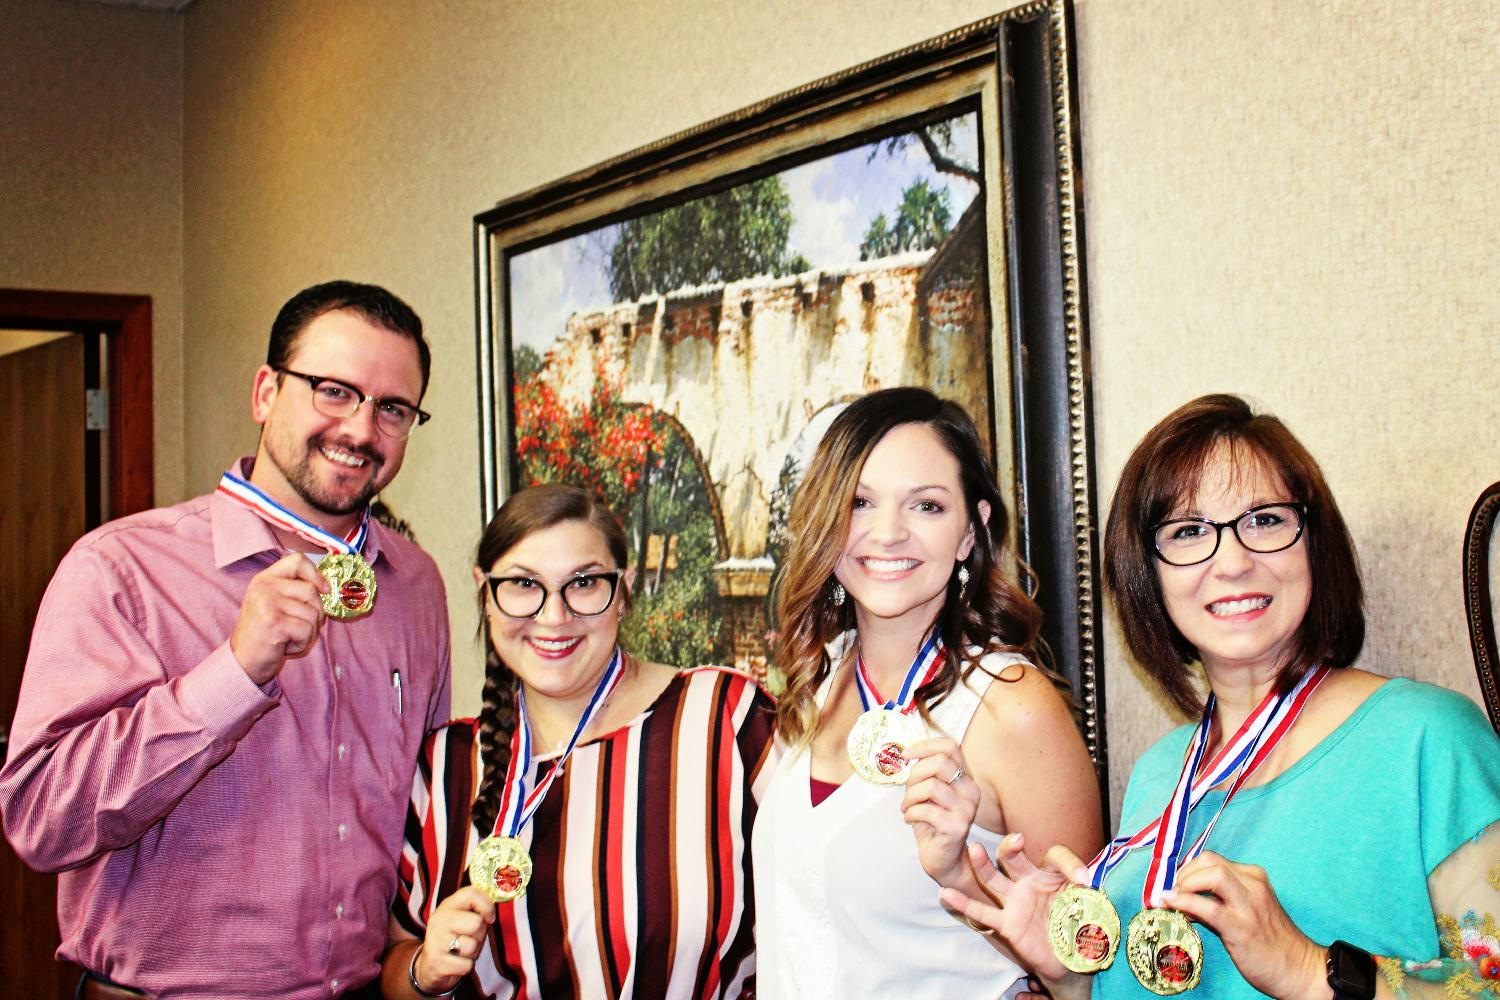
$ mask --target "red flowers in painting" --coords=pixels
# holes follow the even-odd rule
[[[665,436],[651,404],[628,404],[620,400],[621,379],[600,360],[595,362],[592,391],[585,403],[569,405],[560,399],[554,386],[537,374],[516,380],[513,389],[517,458],[521,481],[528,486],[543,482],[568,482],[600,494],[621,513],[629,506],[628,500],[641,486],[647,461],[661,454]]]

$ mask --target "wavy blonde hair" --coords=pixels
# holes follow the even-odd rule
[[[818,728],[817,690],[833,668],[825,648],[834,637],[856,626],[852,602],[833,604],[834,570],[847,542],[857,482],[870,453],[892,428],[913,422],[928,426],[957,461],[966,510],[974,533],[974,547],[963,562],[971,577],[965,588],[951,575],[947,595],[935,623],[946,647],[945,667],[917,692],[917,704],[923,716],[981,663],[982,656],[995,651],[1015,652],[1034,660],[1042,611],[1001,569],[1009,541],[1010,519],[991,466],[972,420],[960,406],[919,387],[903,387],[878,391],[856,400],[832,422],[792,500],[788,534],[791,541],[773,593],[779,629],[775,658],[787,681],[777,707],[779,731],[788,744],[810,743]],[[988,523],[978,513],[981,500],[991,507]]]

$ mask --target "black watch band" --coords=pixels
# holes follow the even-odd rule
[[[1373,1000],[1376,992],[1376,966],[1374,957],[1368,952],[1341,940],[1333,942],[1328,949],[1326,963],[1328,984],[1332,989],[1335,1000]]]

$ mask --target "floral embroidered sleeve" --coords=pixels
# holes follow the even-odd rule
[[[1389,994],[1400,1000],[1500,1000],[1500,870],[1500,822],[1496,822],[1453,852],[1434,869],[1427,882],[1437,924],[1440,954],[1432,959],[1418,960],[1405,957],[1377,957],[1377,963]]]

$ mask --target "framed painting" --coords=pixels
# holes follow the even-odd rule
[[[641,655],[671,664],[729,663],[775,681],[770,592],[785,540],[788,504],[803,467],[828,423],[851,399],[877,388],[916,383],[963,404],[987,437],[1004,490],[1014,498],[1019,559],[1034,570],[1053,667],[1073,685],[1090,751],[1103,767],[1102,680],[1094,622],[1097,581],[1084,289],[1069,4],[1054,0],[1026,5],[767,100],[498,204],[475,219],[483,515],[487,518],[510,491],[536,482],[568,480],[603,494],[626,526],[637,579],[625,640]]]

